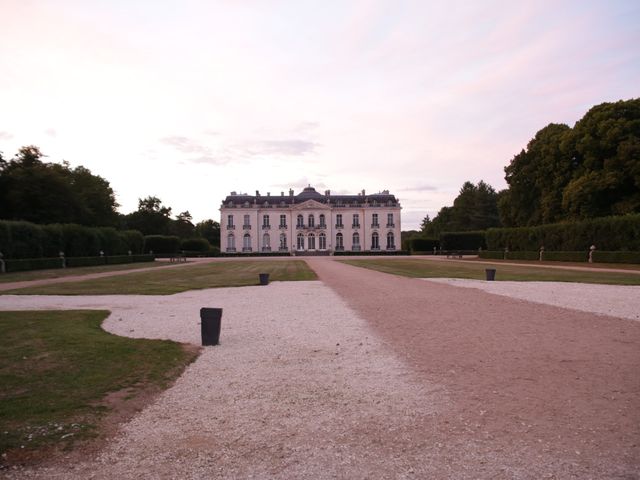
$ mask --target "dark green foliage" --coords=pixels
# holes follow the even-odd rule
[[[486,231],[487,246],[489,250],[503,250],[506,246],[510,250],[522,250],[538,251],[541,246],[550,251],[588,251],[591,245],[595,245],[598,250],[613,251],[640,251],[640,214],[597,218],[578,222],[570,222],[529,227],[490,229]]]
[[[0,253],[6,258],[10,257],[11,233],[10,232],[9,222],[0,221]]]
[[[601,251],[595,250],[593,256],[594,263],[620,263],[635,264],[640,263],[640,252],[617,252]],[[588,262],[588,251],[570,252],[572,251],[545,251],[543,255],[543,261],[550,261],[577,262]],[[528,252],[506,252],[506,260],[539,260],[539,251],[530,251]],[[479,257],[483,259],[501,259],[505,258],[505,251],[491,251],[487,250],[479,253]]]
[[[209,219],[198,223],[195,227],[196,234],[207,240],[211,245],[219,248],[220,244],[220,224],[213,220]]]
[[[151,252],[159,254],[168,254],[177,253],[180,248],[180,240],[178,236],[158,235],[148,235],[144,237],[144,252],[147,253]]]
[[[627,263],[640,264],[640,251],[628,252],[616,252],[600,251],[596,250],[593,254],[593,261],[599,263]]]
[[[64,252],[66,257],[79,257],[98,256],[101,249],[100,237],[97,230],[92,228],[74,224],[64,224],[62,229],[64,240]]]
[[[438,249],[440,246],[440,241],[436,239],[432,239],[416,237],[409,240],[409,251],[414,252],[433,253],[434,248]]]
[[[516,155],[505,169],[508,190],[501,192],[499,203],[501,220],[505,226],[529,226],[568,220],[575,220],[640,212],[640,98],[612,103],[606,103],[593,107],[571,128],[566,125],[551,124],[540,130],[523,151]]]
[[[41,224],[48,223],[75,223],[92,226],[107,225],[114,225],[117,218],[115,196],[107,181],[81,166],[72,170],[66,161],[62,164],[46,163],[42,161],[43,155],[36,146],[21,147],[18,153],[11,161],[0,163],[0,218],[11,220],[23,220]]]
[[[158,197],[150,196],[139,200],[138,210],[124,217],[124,221],[126,228],[140,231],[144,235],[169,235],[171,232],[171,226],[173,221],[170,217],[172,208],[168,207],[164,207],[161,200]]]
[[[171,222],[170,231],[172,235],[175,235],[183,239],[189,238],[194,236],[196,231],[194,226],[192,222],[192,216],[188,210],[177,215],[175,220]]]
[[[207,252],[210,250],[211,246],[207,240],[203,238],[192,238],[188,239],[183,239],[180,244],[180,249],[185,251],[198,252]]]
[[[62,259],[58,258],[39,258],[35,259],[23,259],[5,260],[6,273],[34,270],[62,268]]]
[[[128,249],[134,254],[142,254],[144,246],[144,237],[140,231],[134,230],[127,230],[123,231],[118,232],[121,237],[126,244]]]
[[[433,238],[438,237],[443,232],[455,232],[483,230],[492,227],[497,227],[501,225],[498,213],[498,195],[492,187],[482,180],[476,185],[467,181],[463,185],[452,206],[442,208],[432,221],[427,215],[421,225],[423,236]]]
[[[452,250],[478,250],[479,248],[486,249],[485,231],[472,231],[470,232],[445,232],[440,235],[440,243],[443,250],[451,251]]]
[[[397,250],[393,250],[389,251],[383,250],[378,251],[361,251],[357,252],[349,251],[338,251],[334,252],[334,256],[388,256],[409,255],[409,251]]]
[[[109,227],[102,227],[97,229],[100,242],[100,250],[103,251],[104,255],[123,255],[128,253],[129,247],[125,240],[115,228]]]
[[[77,267],[83,267],[105,265],[106,263],[106,257],[94,256],[92,257],[72,257],[66,258],[66,264],[68,268]]]
[[[10,245],[6,257],[9,258],[37,258],[42,257],[43,251],[42,244],[43,236],[42,231],[39,226],[29,222],[6,222],[9,226],[10,238]]]
[[[53,224],[49,225],[41,225],[40,227],[42,231],[42,239],[43,257],[58,257],[60,252],[64,250],[64,233],[63,226],[58,224]]]

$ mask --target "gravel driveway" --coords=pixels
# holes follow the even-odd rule
[[[0,296],[0,309],[107,308],[113,312],[104,325],[110,332],[133,337],[166,338],[199,344],[198,309],[204,305],[224,308],[221,346],[207,348],[168,391],[126,425],[101,454],[81,464],[34,471],[7,472],[10,478],[391,478],[637,478],[640,471],[640,322],[585,313],[491,294],[475,289],[400,277],[341,264],[330,259],[314,258],[308,260],[322,281],[273,283],[268,286],[203,290],[162,297],[138,296],[57,297]]]

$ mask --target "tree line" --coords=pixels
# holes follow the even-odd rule
[[[482,230],[493,227],[520,227],[636,213],[640,213],[640,98],[610,103],[605,103],[592,107],[572,128],[565,124],[552,123],[539,130],[523,150],[514,156],[504,169],[507,188],[498,192],[481,180],[476,186],[468,181],[464,183],[452,206],[444,206],[432,220],[427,214],[422,223],[419,235],[430,238],[438,238],[442,232]]]
[[[172,217],[172,207],[164,206],[158,197],[150,196],[139,199],[138,209],[128,214],[119,213],[115,194],[108,181],[100,176],[92,174],[90,170],[82,166],[71,168],[68,162],[57,164],[44,161],[45,156],[37,146],[24,146],[12,159],[6,160],[0,152],[0,220],[22,220],[39,224],[76,224],[91,227],[113,227],[123,230],[137,230],[146,235],[173,235],[183,238],[204,237],[212,246],[220,246],[220,227],[218,222],[208,219],[195,224],[189,211],[182,212]]]

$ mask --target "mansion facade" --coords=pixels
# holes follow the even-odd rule
[[[399,250],[401,235],[400,213],[401,207],[395,196],[386,191],[366,196],[364,189],[359,195],[333,195],[327,190],[322,194],[309,186],[296,196],[291,189],[288,196],[281,192],[280,196],[262,195],[256,190],[256,195],[238,194],[234,191],[224,199],[220,208],[221,216],[221,253],[279,252],[297,254],[330,254],[334,252],[391,251]]]

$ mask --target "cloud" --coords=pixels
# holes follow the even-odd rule
[[[409,192],[417,192],[432,191],[436,191],[437,187],[430,185],[424,184],[419,185],[407,187],[398,189],[398,191]]]
[[[220,154],[213,151],[209,146],[199,143],[195,140],[184,136],[168,136],[160,139],[160,142],[173,148],[181,153],[189,155],[185,162],[218,165],[229,163],[233,158],[225,152]]]
[[[316,143],[310,141],[299,139],[290,139],[286,140],[266,140],[251,142],[247,142],[245,146],[247,153],[252,156],[261,155],[274,155],[299,156],[311,153],[316,149],[317,145]]]
[[[0,131],[0,140],[11,140],[14,136],[8,132]]]

